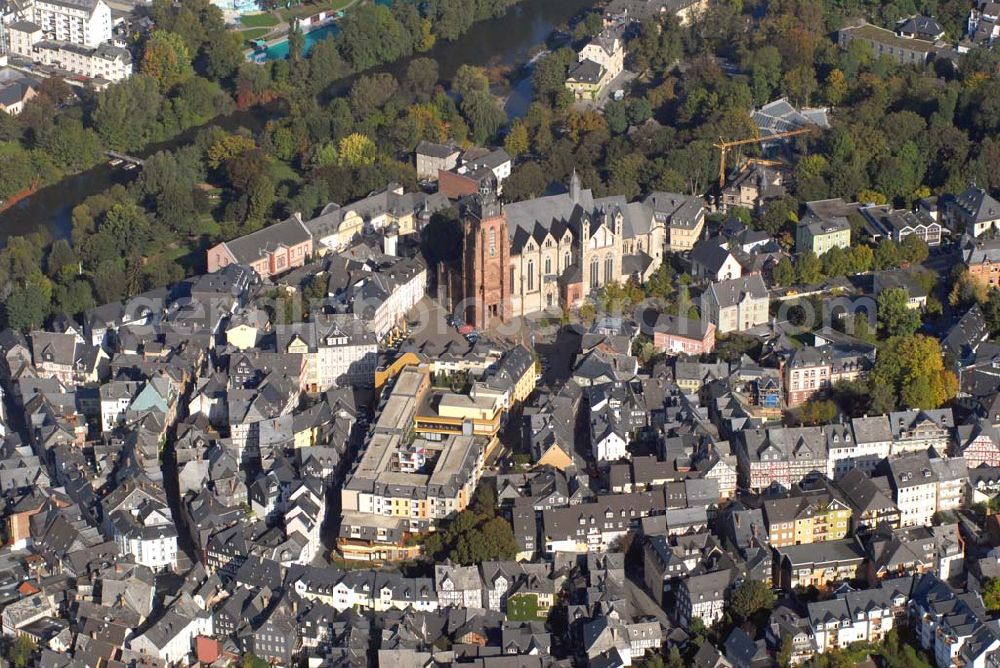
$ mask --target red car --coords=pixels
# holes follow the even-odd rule
[[[457,329],[459,334],[466,335],[471,333],[475,331],[475,327],[473,325],[465,324]]]

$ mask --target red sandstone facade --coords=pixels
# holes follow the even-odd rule
[[[509,316],[510,301],[509,286],[505,278],[508,272],[510,246],[506,216],[493,190],[483,188],[468,210],[464,224],[463,253],[462,267],[465,322],[483,330],[496,322],[506,321]]]

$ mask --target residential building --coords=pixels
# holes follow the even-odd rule
[[[798,406],[818,394],[827,391],[832,385],[832,378],[833,352],[831,348],[825,347],[816,348],[807,346],[794,351],[784,367],[785,377],[784,383],[787,395],[787,403],[789,407]]]
[[[167,506],[153,502],[146,502],[130,510],[119,510],[111,516],[114,538],[122,554],[131,555],[138,564],[145,566],[156,572],[172,569],[177,565],[178,548],[177,543],[177,527]]]
[[[800,221],[796,228],[796,251],[800,253],[810,251],[816,255],[821,256],[834,247],[845,249],[849,247],[851,242],[851,225],[845,217],[837,217],[822,219],[810,214]]]
[[[766,499],[762,506],[767,522],[767,532],[771,546],[778,548],[790,545],[799,545],[832,540],[840,540],[846,537],[849,531],[852,511],[848,504],[833,495],[825,493],[818,493],[774,499]]]
[[[677,616],[679,623],[686,628],[694,617],[700,619],[707,628],[723,620],[724,612],[734,579],[733,571],[726,569],[688,577],[682,580],[677,592]]]
[[[0,111],[15,116],[21,113],[25,104],[36,96],[39,82],[17,70],[5,67],[0,67]]]
[[[131,53],[127,48],[106,43],[91,47],[75,43],[49,40],[42,40],[33,42],[30,53],[22,54],[40,64],[58,68],[93,80],[107,82],[117,82],[132,76],[134,64]],[[22,41],[28,41],[26,36]]]
[[[785,428],[747,429],[734,435],[740,481],[742,485],[754,491],[763,490],[773,485],[786,490],[800,481],[826,472],[828,467],[828,453],[827,436],[821,427]]]
[[[851,422],[855,445],[854,452],[851,457],[851,468],[857,468],[868,474],[873,473],[879,461],[888,457],[893,450],[894,439],[888,416],[866,416],[859,418],[853,418]]]
[[[937,55],[939,48],[934,42],[918,39],[907,38],[890,30],[862,22],[860,25],[843,28],[838,31],[838,43],[841,49],[847,49],[849,44],[855,40],[863,41],[871,47],[876,57],[886,56],[904,65],[923,65]]]
[[[691,251],[701,236],[705,223],[706,209],[704,200],[693,196],[662,192],[653,192],[643,200],[643,205],[652,210],[654,222],[666,227],[665,241],[667,250],[675,252]],[[647,245],[647,250],[653,257],[660,258],[659,249],[654,245]],[[641,244],[637,250],[642,250]],[[635,252],[632,248],[628,252]]]
[[[428,194],[421,192],[407,193],[401,185],[391,182],[385,188],[349,205],[342,206],[332,203],[323,208],[320,215],[305,222],[305,226],[311,234],[315,242],[315,251],[319,256],[331,252],[340,252],[355,244],[358,239],[366,235],[391,230],[401,237],[415,234],[429,221],[432,214],[450,206],[448,199],[441,193]]]
[[[716,282],[740,278],[742,274],[742,268],[736,257],[728,248],[726,240],[717,237],[697,242],[691,252],[690,257],[692,268],[692,276],[697,279],[701,279]]]
[[[791,545],[776,550],[775,573],[775,582],[781,587],[789,589],[815,587],[825,590],[840,582],[851,581],[858,577],[865,558],[864,554],[853,538],[843,540],[801,545]]]
[[[967,234],[973,237],[980,237],[988,231],[995,228],[1000,228],[1000,203],[995,199],[984,189],[975,185],[971,186],[957,196],[945,200],[941,209],[942,220],[955,232]]]
[[[603,30],[582,48],[577,55],[577,63],[570,68],[565,86],[572,92],[577,100],[595,100],[623,70],[625,53],[623,33],[621,26],[612,26]]]
[[[652,334],[652,343],[659,351],[669,354],[703,355],[714,351],[716,325],[701,319],[696,320],[664,313],[644,312],[642,328],[644,333]]]
[[[721,195],[721,206],[725,211],[732,207],[746,208],[752,212],[759,212],[761,207],[766,201],[782,196],[785,192],[785,170],[771,165],[765,165],[755,161],[750,161],[732,178],[728,181]]]
[[[980,46],[989,49],[1000,35],[1000,4],[990,0],[978,0],[970,10],[966,27],[966,41],[961,42],[958,48],[960,52],[966,52],[972,46]]]
[[[702,296],[702,307],[709,321],[716,326],[718,333],[727,333],[735,331],[743,332],[768,322],[769,294],[767,288],[759,274],[752,274],[748,276],[725,281],[711,283]]]
[[[943,452],[947,451],[951,432],[954,426],[954,418],[951,409],[939,409],[929,410],[911,409],[911,410],[889,413],[889,423],[893,441],[892,454],[900,454],[910,452],[923,452],[930,448]]]
[[[485,186],[495,185],[498,193],[502,193],[502,185],[505,179],[510,176],[513,162],[509,154],[502,148],[492,149],[473,147],[463,152],[452,169],[439,171],[437,175],[438,181],[438,192],[453,200],[475,195]]]
[[[971,424],[959,425],[956,430],[957,439],[952,454],[957,457],[963,458],[968,468],[972,469],[984,465],[990,467],[1000,467],[1000,430],[988,420],[981,419]]]
[[[298,213],[287,219],[236,239],[218,244],[207,251],[207,266],[209,273],[213,273],[231,264],[243,264],[249,266],[263,278],[269,278],[304,265],[313,252],[313,237]]]
[[[665,501],[662,489],[661,490],[602,496],[596,501],[563,508],[555,508],[542,512],[542,533],[545,553],[566,552],[580,554],[606,551],[610,545],[623,536],[644,517],[664,513]]]
[[[879,588],[857,591],[850,591],[827,601],[812,602],[808,604],[809,621],[817,652],[821,653],[844,648],[855,642],[880,643],[895,624],[894,606],[887,591]]]
[[[112,20],[111,9],[104,0],[35,0],[33,4],[33,20],[41,29],[46,39],[89,47],[95,47],[112,39]]]
[[[902,527],[930,525],[933,516],[937,509],[938,480],[926,452],[914,452],[887,460],[889,478],[894,494],[894,500],[900,512],[900,523]]]
[[[485,607],[483,601],[483,583],[477,566],[456,566],[447,561],[445,563],[435,565],[435,590],[437,591],[439,607],[480,608]]]
[[[302,354],[306,362],[306,390],[310,392],[322,392],[336,386],[373,386],[378,357],[377,341],[374,334],[363,321],[352,315],[333,315],[314,313],[307,322],[276,326],[275,331],[276,348],[278,353]]]
[[[456,145],[448,143],[442,144],[423,140],[416,146],[415,155],[416,170],[418,179],[434,181],[438,179],[438,175],[440,171],[448,172],[457,166],[461,151]]]
[[[960,241],[963,262],[968,270],[968,274],[991,288],[1000,288],[1000,240],[981,238],[977,239],[969,236],[963,236]]]
[[[884,525],[897,529],[900,525],[900,512],[893,499],[894,495],[885,477],[872,478],[859,467],[850,471],[836,481],[836,486],[842,493],[842,497],[851,508],[851,531],[862,534],[873,531],[877,526]]]

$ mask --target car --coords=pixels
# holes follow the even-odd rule
[[[479,339],[479,338],[478,334],[472,333],[466,335],[466,340],[471,343],[476,343]]]

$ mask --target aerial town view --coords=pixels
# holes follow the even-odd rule
[[[0,0],[0,668],[464,668],[1000,668],[1000,3],[993,0]]]

